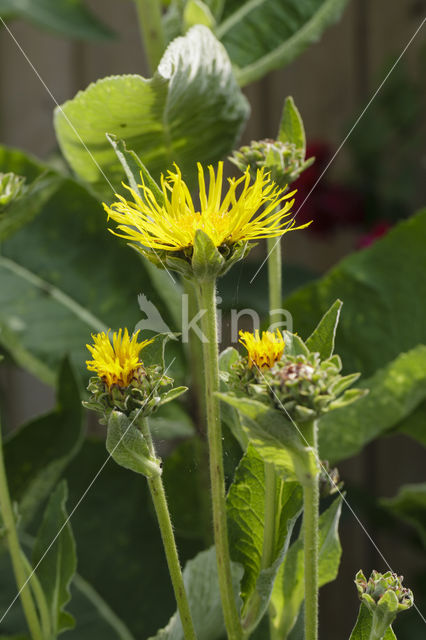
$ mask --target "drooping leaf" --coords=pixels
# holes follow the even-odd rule
[[[224,18],[216,31],[220,40],[223,42],[236,69],[237,77],[241,86],[260,78],[273,69],[285,66],[310,45],[317,42],[326,28],[339,19],[346,4],[346,0],[311,0],[303,2],[296,0],[262,0],[256,3],[249,0],[232,0],[225,3],[225,11]]]
[[[5,19],[14,18],[20,18],[28,21],[39,27],[67,37],[88,40],[104,40],[112,36],[112,31],[93,14],[82,0],[35,0],[29,2],[23,2],[19,0],[0,0],[0,16]]]
[[[77,564],[75,543],[65,506],[67,501],[68,493],[66,482],[62,481],[57,487],[51,496],[46,508],[41,526],[36,539],[33,551],[33,565],[43,590],[46,599],[54,638],[61,632],[73,627],[75,623],[73,616],[64,610],[70,599],[70,584],[75,573]]]
[[[156,307],[166,323],[173,325],[164,302],[156,294],[144,265],[137,255],[107,231],[106,218],[98,201],[82,186],[71,180],[56,174],[56,189],[30,222],[2,243],[0,259],[0,342],[20,364],[49,384],[54,384],[57,370],[67,351],[77,368],[84,371],[88,353],[85,346],[92,332],[119,328],[125,322],[131,332],[141,318],[137,295],[142,291],[147,299]],[[0,148],[0,171],[7,167],[12,158],[16,171],[32,180],[47,169],[21,153]]]
[[[331,357],[333,353],[336,333],[342,306],[342,302],[337,299],[334,303],[322,318],[314,331],[306,341],[306,344],[310,351],[315,352],[319,352],[321,359],[326,359]]]
[[[414,527],[418,533],[425,546],[426,546],[426,483],[421,483],[417,484],[411,484],[402,486],[395,497],[380,500],[381,504],[395,515]]]
[[[287,419],[285,415],[265,404],[250,398],[238,397],[230,393],[219,393],[218,397],[222,400],[238,410],[241,417],[241,426],[248,436],[250,441],[265,461],[272,463],[287,479],[297,479],[296,467],[304,468],[309,462],[309,456],[293,424]]]
[[[183,574],[186,590],[196,633],[199,640],[222,640],[226,633],[223,617],[218,581],[215,549],[211,548],[200,553],[186,564]],[[175,613],[165,628],[160,630],[155,636],[155,640],[185,640],[179,615]],[[243,570],[238,564],[231,564],[234,592],[237,599],[238,590]]]
[[[106,444],[108,452],[117,464],[136,473],[141,474],[149,478],[158,475],[160,471],[160,461],[153,457],[150,452],[147,441],[134,423],[134,419],[129,418],[124,414],[115,410],[111,412],[108,422],[108,430]]]
[[[271,620],[272,624],[272,640],[285,640],[296,622],[304,597],[304,561],[303,540],[300,536],[297,541],[292,544],[286,555],[275,582],[271,601],[274,613]],[[341,548],[338,533],[338,524],[341,512],[342,498],[338,497],[326,511],[320,516],[319,531],[319,585],[322,586],[334,580],[337,575],[341,554]]]
[[[363,603],[361,606],[356,624],[352,632],[349,640],[368,640],[371,638],[372,620],[372,614]],[[397,640],[395,634],[390,626],[383,637],[383,640]]]
[[[282,491],[277,492],[276,500],[277,508],[277,537],[273,554],[270,564],[262,567],[262,558],[264,538],[265,491],[265,462],[250,444],[247,451],[236,470],[234,480],[228,492],[227,505],[229,528],[230,550],[232,559],[244,566],[244,574],[241,586],[241,596],[243,600],[242,618],[245,625],[254,628],[262,617],[267,607],[276,575],[286,553],[295,522],[300,513],[302,505],[302,491],[298,482],[285,482]]]
[[[349,406],[329,412],[320,421],[319,439],[321,457],[334,463],[355,454],[376,437],[395,427],[404,417],[408,416],[426,397],[426,346],[422,345],[410,351],[402,354],[384,368],[376,372],[372,377],[362,381],[359,387],[369,389],[369,394]]]
[[[14,501],[18,502],[23,527],[27,524],[43,501],[50,494],[67,465],[77,453],[82,443],[82,411],[79,391],[69,364],[65,359],[62,365],[58,381],[57,406],[52,412],[31,421],[13,433],[4,446],[5,460],[10,492]]]
[[[75,172],[110,199],[112,194],[105,190],[104,172],[117,191],[123,177],[122,167],[105,136],[105,131],[126,141],[127,147],[139,155],[154,179],[171,167],[172,162],[177,162],[187,180],[196,176],[196,161],[205,164],[219,160],[231,150],[248,115],[248,106],[235,81],[229,59],[223,47],[207,27],[195,26],[187,34],[173,41],[166,51],[153,78],[149,80],[136,75],[105,78],[90,86],[55,112],[55,124],[58,140],[66,158]],[[73,123],[94,158],[90,157],[66,119]]]

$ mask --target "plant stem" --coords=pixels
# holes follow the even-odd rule
[[[11,557],[14,574],[26,620],[33,640],[44,640],[38,616],[27,579],[27,573],[23,562],[22,553],[17,534],[14,515],[10,498],[4,463],[1,432],[0,426],[0,508],[5,529],[9,552]]]
[[[278,311],[282,305],[282,263],[281,240],[277,238],[268,238],[267,242],[268,260],[268,273],[269,293],[270,325],[281,321],[281,315]]]
[[[166,497],[162,480],[160,474],[148,479],[148,483],[155,509],[159,525],[169,570],[184,633],[185,640],[196,640],[196,635],[189,606],[180,564]],[[147,441],[151,456],[155,457],[155,451],[149,428],[148,421],[146,418],[142,418],[140,425],[141,431]]]
[[[159,0],[135,0],[140,29],[146,54],[151,73],[155,71],[166,47],[161,14],[161,5]]]
[[[305,640],[318,640],[318,562],[319,540],[318,532],[319,522],[319,475],[315,472],[303,486],[304,493],[303,500],[304,505],[303,520],[304,544],[304,571],[305,593]],[[306,439],[313,450],[312,455],[316,457],[318,449],[317,442],[317,422],[312,420],[305,432]]]
[[[40,613],[41,624],[43,632],[43,638],[48,639],[53,638],[52,633],[50,617],[45,595],[42,587],[38,578],[25,554],[22,551],[22,558],[32,590],[36,602]]]
[[[230,558],[228,542],[225,483],[223,462],[222,433],[220,415],[220,403],[215,394],[219,389],[219,374],[216,305],[216,285],[215,280],[206,280],[199,283],[199,308],[206,311],[202,317],[202,329],[206,339],[203,343],[207,421],[210,464],[210,475],[212,499],[214,534],[217,561],[219,584],[225,623],[228,635],[228,640],[238,640],[243,637],[233,589]]]

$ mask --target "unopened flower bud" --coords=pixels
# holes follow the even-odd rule
[[[25,178],[11,172],[9,173],[0,173],[0,212],[6,208],[11,202],[21,196],[24,190]]]

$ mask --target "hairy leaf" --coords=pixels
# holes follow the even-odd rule
[[[115,191],[119,189],[123,174],[121,165],[105,136],[106,131],[124,140],[129,148],[139,155],[155,180],[176,161],[186,178],[190,180],[196,176],[196,161],[206,164],[218,160],[231,150],[248,115],[248,104],[236,84],[229,59],[223,47],[207,27],[195,26],[185,36],[175,39],[168,47],[153,78],[149,80],[136,75],[116,76],[100,80],[55,111],[55,126],[59,143],[66,158],[75,172],[99,191],[111,199],[111,192],[106,190],[105,174]],[[81,139],[90,151],[90,156],[82,144]],[[69,122],[78,130],[78,137]]]

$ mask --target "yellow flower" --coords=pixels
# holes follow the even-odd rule
[[[108,214],[117,223],[119,232],[111,232],[132,242],[154,250],[178,251],[193,246],[196,232],[201,229],[207,234],[216,247],[259,239],[279,236],[290,230],[307,226],[295,227],[294,220],[285,223],[284,219],[291,214],[290,210],[294,200],[290,200],[296,191],[286,193],[271,181],[269,172],[259,169],[254,182],[250,184],[249,168],[240,179],[230,178],[227,193],[222,198],[223,162],[219,162],[216,175],[212,166],[208,167],[209,185],[207,190],[203,167],[198,162],[199,207],[195,204],[176,164],[175,172],[169,171],[167,177],[161,176],[162,201],[146,186],[142,177],[141,189],[144,199],[134,190],[125,184],[133,198],[132,202],[117,194],[118,201],[109,206],[103,205]],[[281,209],[275,210],[284,200],[288,200]]]
[[[240,343],[244,345],[248,353],[248,362],[250,369],[254,365],[260,369],[271,368],[276,362],[280,360],[283,354],[285,344],[284,339],[280,331],[272,332],[267,331],[262,333],[261,338],[257,329],[254,334],[249,332],[240,331]]]
[[[96,373],[107,385],[109,389],[114,385],[124,388],[128,386],[141,366],[142,362],[139,357],[140,351],[155,339],[146,340],[138,344],[137,340],[139,332],[138,330],[130,339],[127,327],[122,335],[122,329],[113,333],[111,345],[109,333],[102,332],[92,336],[94,343],[93,345],[86,345],[94,360],[86,361],[87,369]]]

